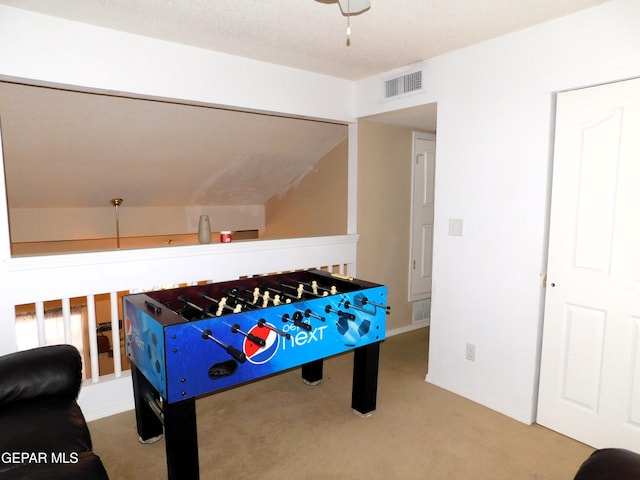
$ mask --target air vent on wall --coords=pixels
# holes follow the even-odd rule
[[[422,71],[420,70],[402,76],[387,80],[384,82],[385,86],[385,99],[391,98],[416,91],[422,89]]]

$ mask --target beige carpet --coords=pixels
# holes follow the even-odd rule
[[[347,354],[325,361],[323,383],[314,387],[304,385],[297,370],[197,400],[200,473],[201,479],[255,479],[433,479],[513,480],[518,479],[572,479],[579,465],[594,449],[537,425],[528,426],[425,382],[427,363],[428,328],[388,338],[382,345],[377,410],[368,419],[355,415],[350,408],[352,355]],[[167,479],[164,440],[150,446],[137,443],[134,411],[90,422],[95,451],[101,457],[112,480],[143,479]]]

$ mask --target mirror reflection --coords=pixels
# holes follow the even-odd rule
[[[246,238],[274,238],[341,234],[346,233],[347,149],[347,129],[346,125],[228,110],[206,106],[49,88],[0,81],[0,114],[13,255],[109,249],[122,248],[198,244],[198,222],[202,215],[209,217],[212,242],[219,241],[221,231],[231,231],[234,241]]]

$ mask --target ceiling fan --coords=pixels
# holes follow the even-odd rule
[[[370,8],[371,6],[370,0],[338,0],[339,5],[343,15],[349,15],[358,14]]]
[[[347,41],[346,43],[348,47],[350,44],[351,29],[350,24],[350,17],[353,15],[357,15],[371,8],[370,0],[337,0],[341,9],[342,15],[347,17],[347,27],[346,31]],[[335,0],[315,0],[324,3],[335,3]]]

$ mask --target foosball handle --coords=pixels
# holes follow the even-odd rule
[[[249,332],[246,336],[247,339],[260,346],[265,346],[266,343],[264,339],[260,337],[250,333]]]
[[[356,318],[357,317],[353,314],[339,310],[336,313],[341,317],[347,318],[349,320],[355,320]]]
[[[265,319],[262,318],[258,320],[258,325],[262,327],[262,326],[288,339],[290,339],[291,335],[287,332],[285,332],[274,327],[268,324],[267,323]]]
[[[290,321],[298,327],[307,331],[311,331],[312,329],[311,325],[301,321],[302,315],[300,312],[296,312],[293,317],[286,313],[282,315],[282,321],[286,323],[286,322]]]
[[[298,312],[295,312],[292,318],[293,323],[299,328],[304,329],[302,330],[311,331],[313,327],[309,324],[304,322],[303,320],[303,316],[301,312],[297,311]]]
[[[247,362],[246,361],[246,357],[245,353],[230,345],[227,345],[225,348],[226,352],[236,360],[241,363]]]
[[[225,343],[213,336],[211,330],[207,329],[205,330],[200,330],[202,334],[202,339],[210,339],[220,346],[220,347],[224,348],[226,352],[236,360],[241,363],[246,363],[246,355],[241,351],[232,346]]]
[[[391,307],[389,306],[385,306],[385,305],[369,301],[367,297],[362,297],[361,302],[363,306],[368,304],[376,306],[376,307],[385,308],[387,316],[388,315],[390,314]]]
[[[247,339],[260,346],[263,347],[267,344],[266,343],[264,339],[260,337],[250,333],[244,332],[240,330],[240,326],[239,324],[235,324],[231,326],[231,331],[234,333],[240,333],[247,338]]]
[[[355,320],[356,318],[357,317],[353,314],[340,310],[336,310],[332,309],[331,305],[326,305],[325,310],[326,313],[334,313],[340,317],[345,318],[349,320]]]

